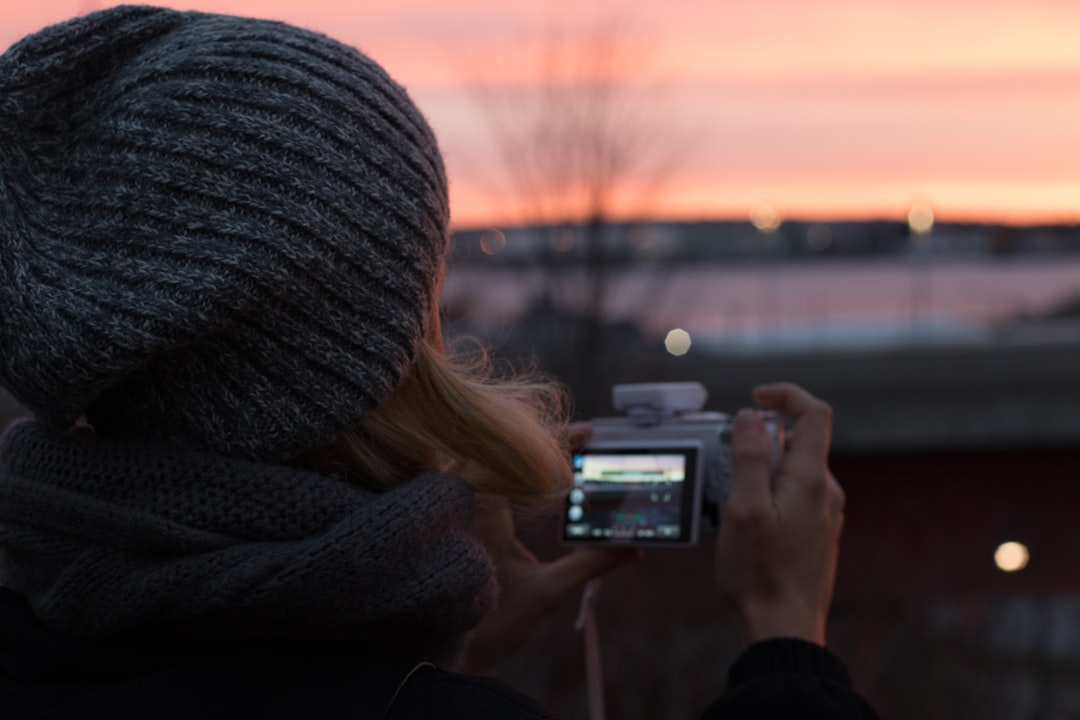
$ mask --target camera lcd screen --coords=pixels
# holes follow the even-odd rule
[[[566,502],[563,537],[567,542],[582,542],[648,544],[685,543],[691,540],[694,505],[694,485],[697,447],[658,448],[593,448],[575,454],[573,459],[574,487]]]

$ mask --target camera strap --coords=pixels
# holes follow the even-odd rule
[[[586,693],[590,720],[604,720],[605,714],[604,692],[602,662],[596,614],[596,609],[601,583],[600,578],[594,578],[585,585],[582,596],[577,619],[575,623],[575,629],[584,633]]]

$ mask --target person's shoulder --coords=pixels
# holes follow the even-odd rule
[[[433,667],[425,667],[416,671],[403,686],[386,716],[386,720],[418,720],[422,718],[437,718],[451,720],[455,718],[492,718],[498,720],[549,720],[553,717],[536,701],[494,678],[460,674]]]

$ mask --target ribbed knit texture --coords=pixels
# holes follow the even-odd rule
[[[0,384],[51,426],[61,428],[86,413],[103,434],[175,439],[243,458],[281,459],[324,442],[385,398],[409,367],[427,325],[447,240],[449,217],[445,171],[432,132],[405,92],[366,56],[323,36],[275,22],[146,7],[118,7],[50,27],[14,45],[0,57]]]
[[[798,638],[780,637],[756,643],[748,647],[729,671],[728,686],[732,688],[749,683],[762,676],[771,676],[784,673],[800,674],[827,679],[850,687],[851,682],[846,667],[822,646]]]
[[[421,655],[453,648],[494,604],[495,582],[487,554],[466,531],[473,509],[472,496],[460,479],[436,474],[425,475],[384,494],[372,494],[342,480],[297,469],[157,445],[76,439],[59,435],[34,422],[22,422],[7,432],[0,447],[0,545],[5,549],[3,582],[24,595],[37,616],[52,630],[72,637],[103,638],[149,627],[213,627],[216,633],[394,644]]]

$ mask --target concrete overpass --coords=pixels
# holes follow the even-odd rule
[[[879,453],[1080,446],[1080,323],[1021,327],[984,344],[953,344],[941,342],[880,350],[839,350],[765,355],[735,354],[667,357],[657,361],[642,380],[700,380],[710,388],[709,409],[733,410],[748,403],[748,389],[758,383],[782,379],[798,382],[831,402],[836,410],[834,448],[837,453]],[[5,424],[22,412],[12,399],[0,390],[0,424]]]
[[[898,349],[808,353],[797,355],[716,358],[710,386],[710,406],[731,409],[746,403],[745,388],[757,383],[781,378],[799,382],[833,404],[835,411],[834,449],[838,452],[888,452],[1056,447],[1080,447],[1080,325],[1021,327],[986,344],[929,344]]]

